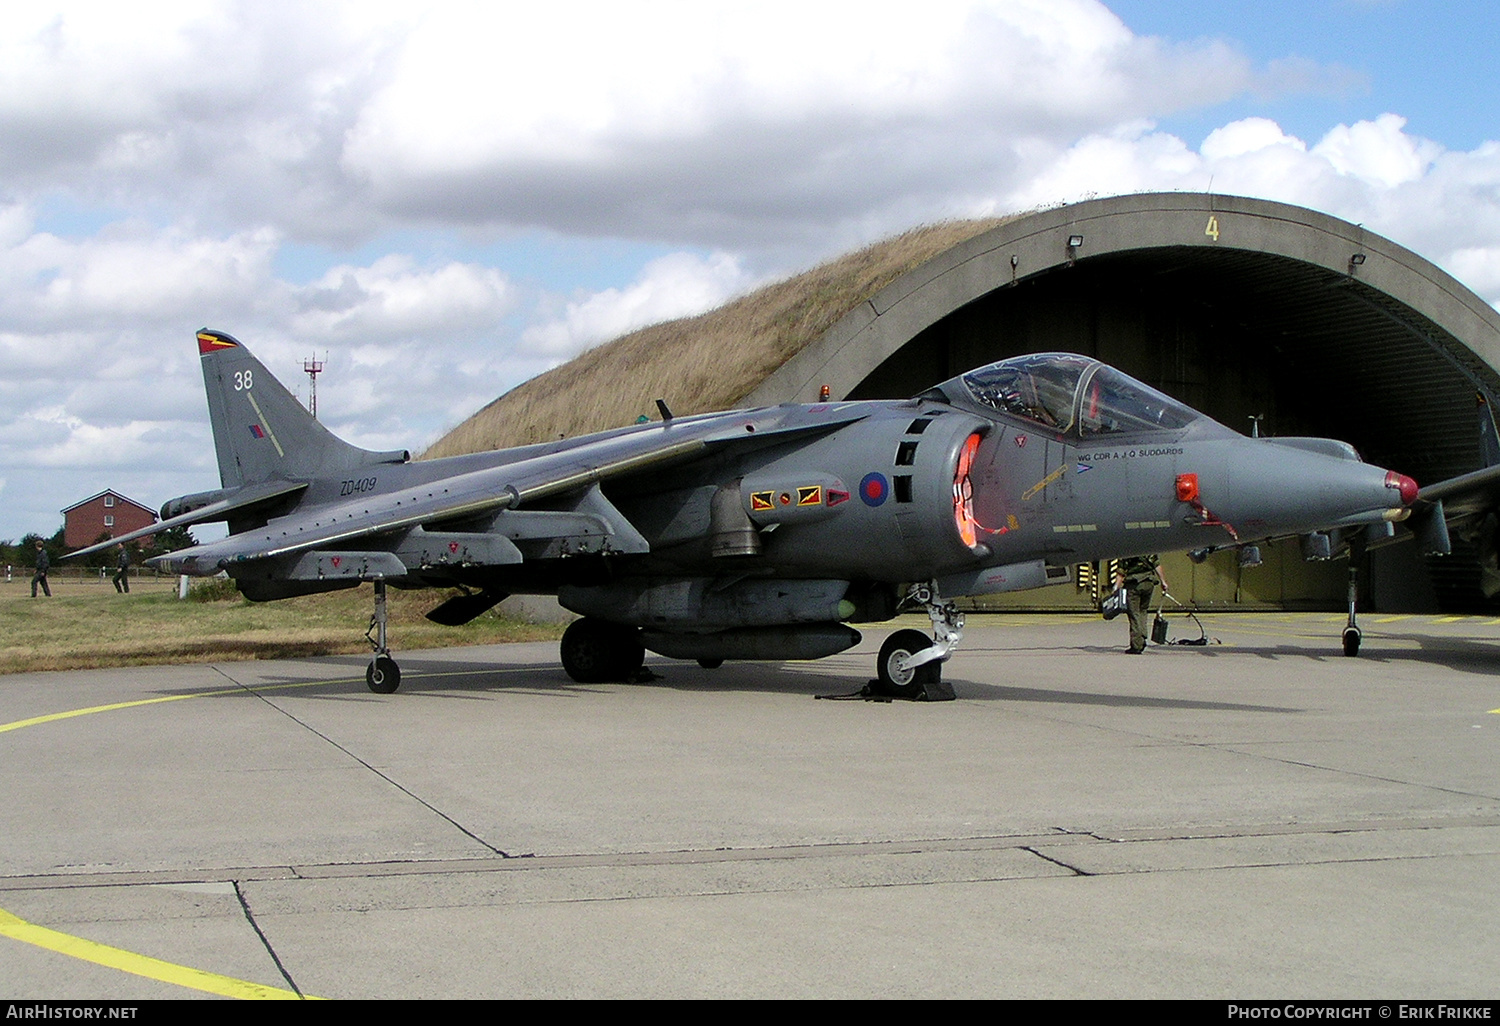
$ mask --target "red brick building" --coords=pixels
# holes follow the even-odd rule
[[[110,489],[106,490],[61,511],[64,517],[64,544],[70,550],[90,545],[105,534],[114,537],[154,524],[157,519],[156,513],[149,508]],[[141,543],[149,545],[151,539],[143,539]]]

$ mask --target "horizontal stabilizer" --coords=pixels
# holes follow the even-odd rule
[[[178,527],[223,520],[231,512],[301,492],[307,488],[306,482],[272,481],[228,491],[227,497],[149,526],[73,552],[62,558],[71,558],[89,554]]]

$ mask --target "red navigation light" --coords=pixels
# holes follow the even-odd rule
[[[1388,471],[1385,480],[1386,487],[1398,490],[1402,504],[1408,506],[1416,500],[1419,492],[1419,486],[1411,477],[1392,471]]]
[[[1199,488],[1198,475],[1194,473],[1176,475],[1176,497],[1178,501],[1191,503],[1199,499]]]

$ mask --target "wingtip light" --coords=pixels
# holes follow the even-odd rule
[[[1393,471],[1388,471],[1385,481],[1386,487],[1394,489],[1398,491],[1403,506],[1410,506],[1416,499],[1420,490],[1416,481],[1410,477]]]

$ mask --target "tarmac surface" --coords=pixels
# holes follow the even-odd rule
[[[654,683],[580,687],[564,677],[552,643],[398,653],[405,679],[395,696],[369,694],[360,657],[18,675],[0,678],[0,998],[323,997],[916,997],[1497,998],[1500,987],[1500,619],[1369,615],[1360,658],[1339,654],[1339,615],[1223,614],[1203,618],[1214,644],[1123,655],[1124,623],[1057,615],[975,616],[944,676],[959,698],[947,703],[817,701],[864,685],[887,624],[848,654],[808,664],[728,664],[715,672],[652,657]],[[1191,622],[1173,619],[1173,637],[1197,637]]]

